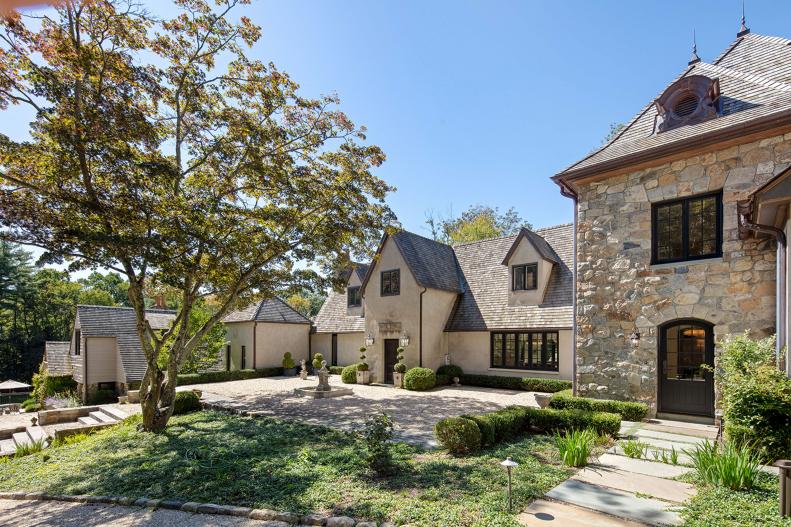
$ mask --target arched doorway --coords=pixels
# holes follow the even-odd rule
[[[704,321],[693,319],[673,320],[660,326],[659,357],[658,409],[660,412],[708,416],[714,416],[714,390],[713,373],[702,365],[713,366],[714,354],[713,325]]]

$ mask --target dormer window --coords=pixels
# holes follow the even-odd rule
[[[700,123],[719,116],[720,106],[719,79],[713,79],[700,75],[693,75],[681,79],[669,87],[655,102],[661,121],[658,126],[658,131],[662,132],[686,125]]]
[[[361,286],[355,286],[347,288],[347,307],[359,307],[361,304]]]
[[[532,264],[516,265],[512,267],[512,290],[516,291],[533,290],[537,289],[537,276],[538,268],[537,263],[530,263]]]

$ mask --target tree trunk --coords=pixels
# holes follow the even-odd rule
[[[164,430],[173,410],[173,402],[175,398],[175,383],[164,382],[164,373],[155,365],[149,364],[148,369],[141,385],[141,404],[143,420],[142,428],[146,431],[153,432]]]

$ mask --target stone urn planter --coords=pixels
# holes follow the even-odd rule
[[[542,409],[543,408],[547,408],[551,400],[552,396],[551,394],[540,394],[536,393],[535,396],[536,401]]]
[[[371,380],[370,379],[370,370],[363,370],[365,371],[358,370],[356,373],[356,378],[357,384],[363,384],[365,385],[370,384]]]
[[[404,386],[404,373],[394,372],[393,375],[394,387],[397,388],[403,388]]]

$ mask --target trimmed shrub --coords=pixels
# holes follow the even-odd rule
[[[357,371],[367,371],[369,370],[369,366],[366,361],[366,347],[364,346],[359,348],[360,356],[360,362],[357,366]]]
[[[511,439],[517,437],[527,430],[530,424],[530,407],[510,406],[487,415],[493,424],[494,429],[495,441],[498,442]]]
[[[640,421],[646,417],[648,412],[648,406],[643,403],[612,400],[603,400],[572,396],[570,392],[564,390],[555,394],[550,401],[549,406],[556,409],[574,409],[601,412],[606,412],[619,414],[624,420],[633,421]]]
[[[450,365],[443,365],[438,368],[436,373],[439,375],[445,375],[451,378],[456,377],[461,378],[464,373],[461,367],[452,364]]]
[[[186,385],[233,381],[275,376],[279,376],[283,374],[283,368],[274,367],[276,368],[249,369],[230,371],[213,371],[191,374],[179,374],[177,378],[177,384],[182,386]]]
[[[441,374],[436,374],[436,386],[444,386],[452,384],[452,380],[450,379],[452,378],[447,375]]]
[[[495,428],[491,414],[481,414],[479,415],[466,415],[460,416],[474,422],[478,427],[481,434],[481,446],[491,446],[496,443]]]
[[[193,412],[201,409],[201,404],[198,396],[194,391],[188,390],[190,391],[183,391],[177,392],[175,397],[173,415],[178,415]]]
[[[517,390],[533,391],[553,393],[568,389],[572,386],[571,381],[552,379],[530,378],[483,375],[478,375],[462,374],[460,377],[461,384],[465,385]]]
[[[404,378],[404,387],[409,390],[416,391],[425,391],[434,388],[437,382],[437,377],[433,370],[426,368],[416,367],[407,371]]]
[[[396,359],[397,361],[394,367],[394,372],[397,373],[404,374],[407,370],[406,366],[403,361],[404,359],[404,353],[405,349],[401,346],[399,346],[396,351],[397,353]]]
[[[440,420],[435,426],[434,431],[436,436],[441,445],[452,454],[467,454],[472,453],[480,449],[481,443],[481,433],[478,426],[475,421],[462,417],[451,417]]]
[[[296,367],[296,364],[290,352],[286,352],[283,357],[282,364],[283,369],[292,369]]]
[[[341,377],[343,383],[348,384],[356,384],[356,374],[358,370],[358,364],[354,364],[342,368]]]
[[[320,369],[322,366],[321,362],[325,360],[323,354],[319,353],[315,353],[313,359],[312,364],[313,368]]]
[[[329,370],[331,374],[340,375],[341,375],[344,368],[345,367],[339,366],[328,366],[328,370]]]
[[[541,409],[531,408],[528,410],[530,425],[533,429],[546,433],[553,433],[567,430],[593,428],[598,435],[605,434],[614,436],[620,431],[621,418],[618,414],[603,412],[595,412],[572,409],[555,409],[551,408]]]
[[[118,401],[118,398],[114,390],[101,389],[103,390],[97,390],[93,393],[91,395],[88,401],[88,403],[93,405],[108,404],[114,403]]]

